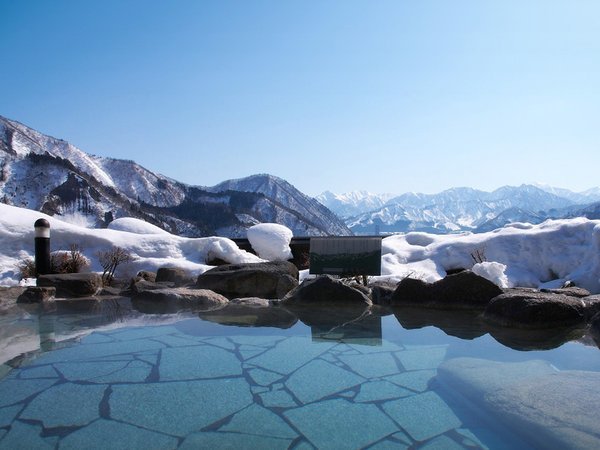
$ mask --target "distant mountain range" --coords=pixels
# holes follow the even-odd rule
[[[286,225],[297,236],[346,235],[352,234],[339,218],[319,202],[305,195],[284,180],[270,175],[255,175],[244,179],[227,181],[213,187],[191,186],[152,172],[132,161],[105,158],[87,154],[67,142],[45,135],[19,123],[0,116],[0,202],[59,216],[65,220],[93,227],[103,227],[118,217],[137,217],[175,234],[191,237],[214,235],[233,237],[245,237],[248,226],[263,222],[274,222]]]
[[[347,226],[356,234],[371,234],[416,231],[423,231],[435,233],[446,233],[463,231],[484,232],[499,228],[509,223],[518,222],[540,223],[551,218],[569,218],[583,216],[592,219],[600,219],[600,188],[595,188],[579,193],[543,185],[522,185],[517,187],[505,186],[492,192],[488,192],[467,188],[452,188],[437,194],[408,193],[398,196],[388,194],[380,195],[360,191],[338,195],[328,191],[315,197],[322,203],[345,220]]]
[[[92,227],[104,227],[118,217],[137,217],[173,233],[190,237],[214,235],[245,238],[247,228],[258,223],[273,222],[285,225],[297,236],[372,234],[417,231],[444,233],[464,231],[482,232],[492,230],[513,222],[540,223],[549,218],[569,218],[582,216],[600,220],[600,187],[579,193],[543,185],[506,186],[489,193],[469,188],[452,188],[437,194],[408,193],[397,196],[389,194],[378,195],[362,191],[340,194],[327,191],[315,198],[308,197],[286,181],[271,175],[263,174],[223,182],[213,187],[191,186],[152,172],[132,161],[107,158],[90,155],[62,140],[45,135],[19,123],[0,116],[0,202],[59,216],[65,220]]]

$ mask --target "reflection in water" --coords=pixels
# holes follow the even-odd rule
[[[470,340],[484,335],[487,331],[487,327],[483,320],[479,311],[459,310],[440,310],[428,308],[402,307],[397,307],[393,309],[395,316],[404,329],[413,329],[422,328],[428,326],[434,326],[442,330],[448,335]]]

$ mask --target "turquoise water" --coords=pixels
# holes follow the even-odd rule
[[[4,378],[0,381],[0,448],[280,448],[284,449],[371,448],[477,449],[482,448],[587,448],[600,440],[600,425],[595,424],[600,406],[581,386],[595,386],[600,370],[600,353],[597,347],[569,341],[553,349],[521,351],[504,346],[469,319],[445,328],[457,338],[433,326],[425,326],[421,315],[399,313],[386,316],[363,315],[353,320],[305,320],[311,327],[300,321],[288,328],[226,326],[222,317],[205,317],[213,322],[192,315],[166,316],[141,315],[114,317],[79,315],[30,315],[10,321],[4,317],[3,327],[36,329],[23,349],[37,339],[37,349],[32,349],[3,365]],[[511,340],[497,330],[494,334],[520,348],[540,348],[544,343],[522,334]],[[554,386],[558,384],[566,389],[558,403],[553,396],[544,404],[546,394],[558,395]]]

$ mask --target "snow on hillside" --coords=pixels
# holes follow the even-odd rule
[[[45,218],[51,224],[51,251],[68,250],[71,244],[79,244],[83,249],[83,254],[91,260],[91,271],[102,271],[96,253],[117,246],[122,248],[136,259],[129,266],[118,269],[117,276],[124,271],[134,275],[138,270],[149,270],[154,271],[163,266],[174,266],[186,269],[193,275],[200,274],[210,268],[205,262],[216,257],[232,263],[255,262],[263,261],[251,253],[239,249],[233,241],[223,237],[189,238],[179,237],[158,229],[152,234],[153,227],[137,219],[130,218],[116,223],[120,229],[90,229],[71,224],[41,213],[0,203],[0,285],[13,285],[19,282],[18,264],[25,259],[34,256],[34,222],[39,218]]]
[[[483,253],[490,264],[475,267],[478,273],[487,275],[505,286],[558,287],[570,280],[594,293],[600,293],[600,220],[577,219],[549,220],[539,225],[517,223],[489,232],[476,234],[468,232],[444,235],[415,232],[383,238],[382,275],[373,279],[397,282],[408,276],[430,282],[443,278],[449,269],[470,268],[475,264],[470,254]],[[117,229],[88,229],[64,222],[31,210],[0,204],[0,285],[13,285],[18,283],[18,262],[33,255],[33,223],[42,216],[51,223],[51,250],[66,250],[72,242],[84,247],[84,253],[92,262],[91,270],[101,271],[95,253],[118,245],[137,259],[128,269],[132,274],[140,270],[155,270],[162,266],[175,266],[184,268],[196,275],[208,269],[206,261],[216,257],[232,262],[259,262],[259,258],[238,248],[233,241],[221,237],[187,238],[175,236],[134,219],[121,220],[114,225]]]
[[[537,287],[559,287],[568,280],[595,293],[600,293],[600,220],[577,219],[549,220],[539,225],[515,223],[490,232],[476,234],[468,232],[457,234],[441,235],[416,232],[388,237],[383,240],[382,275],[376,279],[396,281],[408,276],[430,282],[443,278],[447,270],[459,268],[471,268],[474,263],[472,256],[478,250],[483,253],[488,261],[506,265],[507,286]]]

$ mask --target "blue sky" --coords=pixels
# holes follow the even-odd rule
[[[543,182],[580,191],[600,184],[600,2],[591,1],[492,1],[402,0],[276,1],[223,0],[205,1],[33,1],[0,0],[0,52],[2,56],[0,114],[67,141],[92,154],[133,160],[154,171],[191,184],[212,185],[227,179],[265,172],[280,176],[312,196],[326,189],[338,192],[361,189],[377,192],[437,192],[450,187],[467,186],[489,190],[508,184]]]

